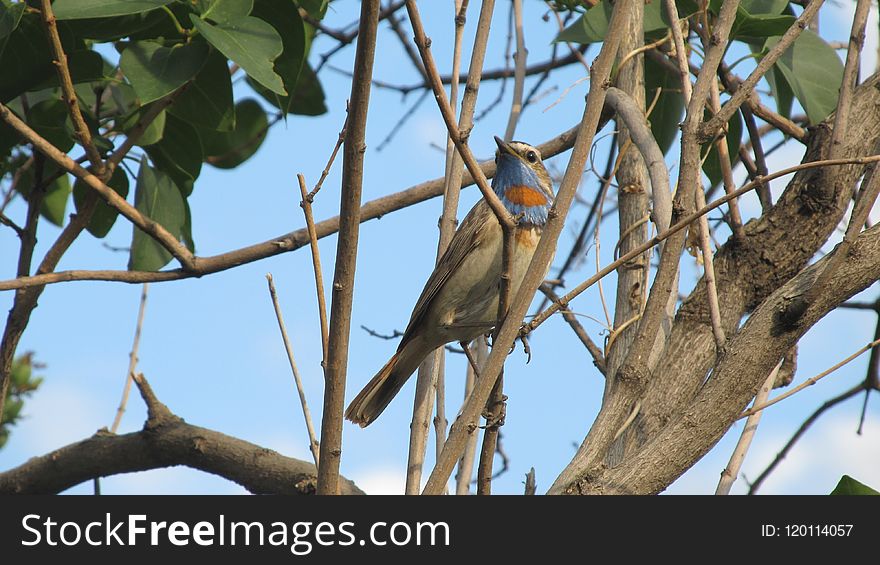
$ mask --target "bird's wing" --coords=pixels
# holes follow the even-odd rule
[[[411,330],[417,326],[429,309],[433,300],[468,255],[485,241],[489,229],[493,224],[497,225],[497,220],[494,214],[484,200],[480,200],[465,217],[446,250],[428,280],[414,308],[412,315],[401,342],[401,348],[408,339]]]

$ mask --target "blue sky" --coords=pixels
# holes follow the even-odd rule
[[[310,256],[307,248],[200,279],[151,285],[138,364],[163,402],[189,422],[235,436],[309,461],[306,431],[266,287],[265,273],[274,276],[315,423],[320,424],[322,390],[321,351]],[[25,416],[0,454],[0,470],[85,437],[112,422],[123,385],[141,290],[139,285],[83,282],[55,285],[45,290],[18,351],[34,351],[46,382],[27,404]],[[326,68],[321,77],[330,112],[317,118],[295,117],[273,128],[258,155],[233,172],[205,167],[190,201],[198,254],[212,255],[268,239],[303,226],[295,175],[303,172],[310,186],[316,181],[336,140],[350,86],[347,77]],[[519,493],[528,468],[536,467],[539,490],[544,490],[569,461],[598,410],[603,383],[585,350],[562,319],[555,316],[531,337],[533,360],[527,365],[519,349],[506,364],[505,392],[509,397],[507,422],[502,431],[511,469],[495,481],[495,493]],[[350,399],[396,349],[396,343],[367,336],[361,324],[386,333],[403,328],[434,263],[441,199],[435,199],[361,225],[346,399]],[[869,402],[864,434],[855,435],[862,396],[823,416],[761,490],[765,493],[827,493],[845,472],[870,485],[880,487],[880,410],[876,397]],[[443,175],[445,130],[430,96],[383,150],[376,149],[417,97],[376,88],[371,95],[363,199],[370,200]],[[344,429],[342,473],[373,493],[402,491],[413,388],[410,383],[377,422],[364,431],[348,423]],[[754,479],[806,417],[823,402],[863,379],[867,354],[826,379],[765,412],[742,472]],[[873,313],[842,311],[829,315],[801,341],[796,383],[823,371],[870,340],[875,322]],[[545,96],[524,112],[515,138],[537,145],[578,122],[588,83],[573,84],[584,75],[584,68],[573,64],[544,83]],[[187,469],[177,468],[106,478],[102,484],[106,493],[236,493],[243,489],[220,478]],[[741,422],[706,456],[667,491],[680,494],[711,494],[741,431]],[[402,85],[419,81],[386,22],[381,24],[374,77]],[[451,2],[422,2],[423,16],[441,72],[450,70],[452,31]],[[127,255],[105,249],[101,242],[85,234],[61,262],[60,269],[126,268]],[[530,63],[547,60],[557,23],[542,21],[544,3],[527,0],[525,21]],[[504,133],[512,83],[500,104],[476,125],[470,139],[476,156],[488,159],[494,148],[492,136]],[[605,331],[589,318],[604,319],[595,287],[572,304],[593,339],[601,343]],[[485,69],[502,67],[508,3],[498,2]],[[826,6],[821,13],[822,35],[839,40],[848,37],[850,6]],[[313,205],[318,220],[337,214],[340,178],[338,161]],[[459,409],[465,364],[461,355],[447,356],[447,416]],[[13,278],[18,243],[12,230],[0,230],[0,277]],[[325,22],[335,28],[357,19],[357,1],[334,1]],[[119,431],[138,431],[146,418],[142,401],[133,394]],[[870,75],[876,62],[877,18],[872,12],[862,76]],[[558,249],[564,255],[586,214],[585,205],[574,208]],[[773,156],[770,170],[799,162],[803,150],[794,142]],[[603,225],[600,264],[610,263],[617,227],[613,220]],[[325,283],[331,281],[336,238],[321,239]],[[128,246],[132,228],[120,220],[105,241],[113,246]],[[578,268],[566,277],[572,286],[595,271],[594,248]],[[478,113],[497,97],[499,81],[481,87]],[[58,233],[57,227],[41,224],[38,258]],[[468,61],[479,3],[471,3],[464,61]],[[349,46],[329,62],[335,67],[350,69],[355,51]],[[695,268],[686,257],[681,289],[688,293],[695,281]],[[475,203],[478,193],[472,188],[463,192],[459,218]],[[591,199],[598,181],[588,172],[582,183],[582,198]],[[312,63],[333,44],[319,37],[312,50]],[[610,141],[609,128],[598,139],[597,168]],[[565,170],[566,153],[547,164],[557,171]],[[0,293],[0,308],[11,307],[12,293]],[[18,218],[25,208],[17,201],[8,212]],[[745,200],[744,213],[757,213],[756,202]],[[605,296],[613,295],[614,278],[604,281]],[[674,152],[666,157],[674,176],[677,159]],[[237,95],[250,96],[243,82],[237,85]],[[864,300],[876,298],[876,286],[865,293]],[[90,484],[70,491],[90,493]],[[745,491],[739,479],[732,492]]]

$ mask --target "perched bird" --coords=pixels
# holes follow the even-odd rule
[[[435,349],[451,342],[468,342],[492,329],[497,319],[503,243],[502,227],[486,201],[481,199],[466,216],[427,282],[417,302],[396,353],[352,401],[344,414],[347,419],[364,427],[376,419],[426,357]],[[496,136],[496,172],[492,185],[494,191],[510,213],[518,218],[514,241],[514,257],[511,267],[511,298],[516,293],[534,253],[554,197],[551,179],[543,164],[540,152],[528,144],[516,141],[507,143]]]

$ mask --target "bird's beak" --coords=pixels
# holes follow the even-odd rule
[[[512,149],[510,145],[503,140],[497,136],[494,136],[494,139],[497,145],[499,150],[502,154],[506,153],[515,156],[517,156],[516,152]]]

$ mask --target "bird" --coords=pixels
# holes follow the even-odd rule
[[[476,203],[463,220],[421,292],[395,354],[353,399],[345,412],[345,418],[363,427],[375,421],[426,357],[434,350],[451,342],[466,344],[478,337],[490,332],[496,323],[502,265],[503,232],[500,222],[484,198]],[[516,141],[506,142],[495,135],[497,148],[495,155],[496,171],[492,184],[493,190],[510,214],[516,218],[513,259],[511,266],[510,297],[514,296],[519,287],[539,240],[554,198],[552,181],[543,163],[540,151],[527,143]]]

